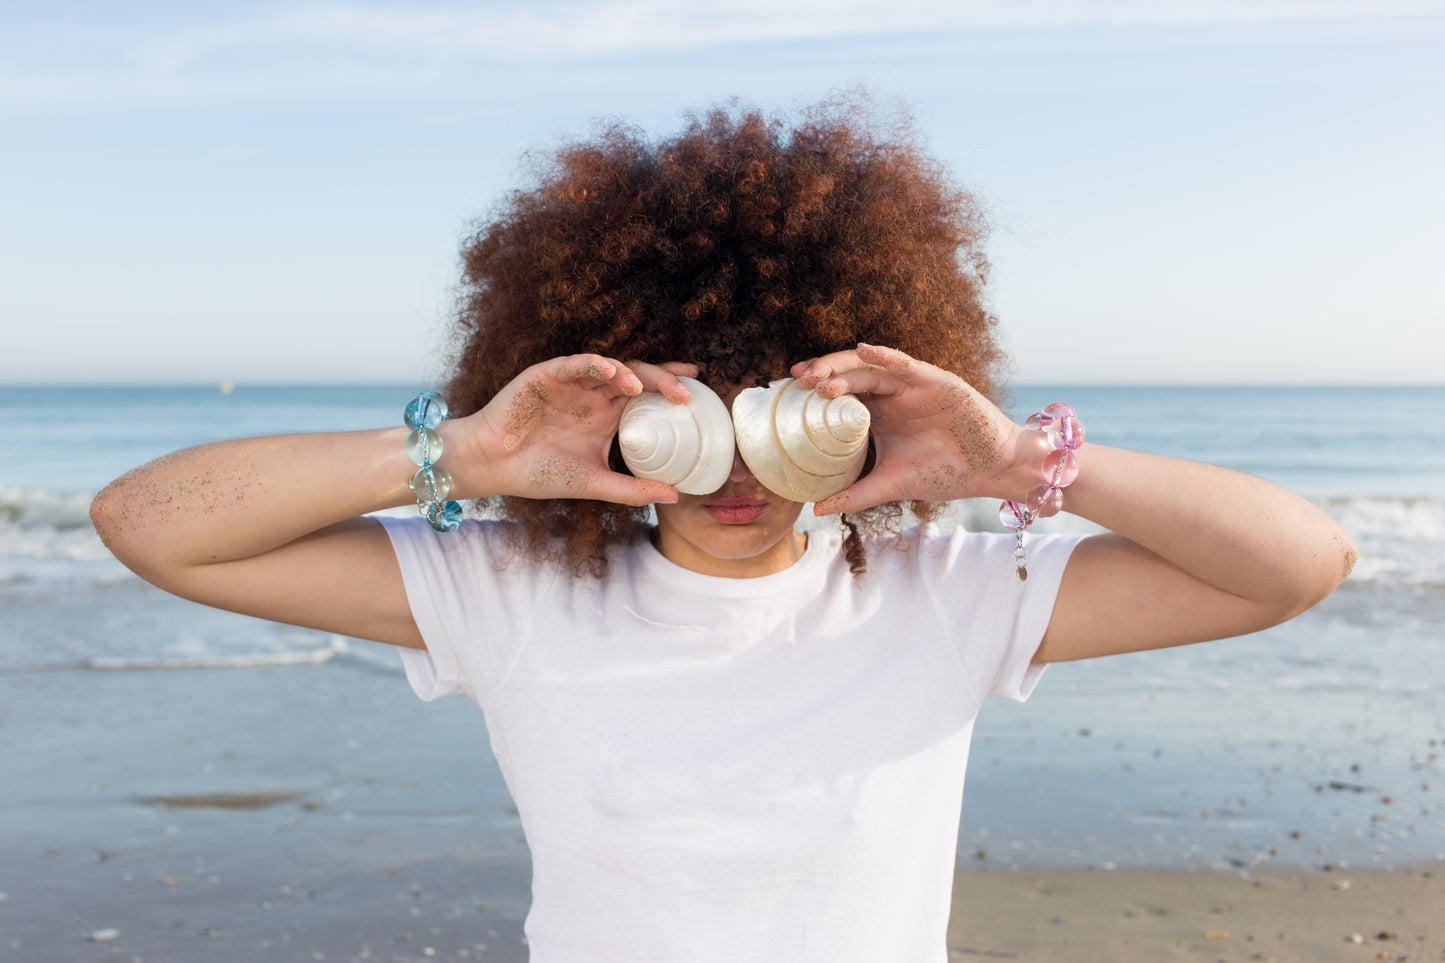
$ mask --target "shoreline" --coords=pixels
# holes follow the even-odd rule
[[[476,960],[523,963],[522,922],[529,903],[530,871],[519,820],[490,756],[479,710],[461,699],[423,705],[393,668],[349,659],[318,665],[232,669],[37,672],[0,675],[0,955],[29,961],[130,960]],[[1324,694],[1192,698],[1176,693],[1090,695],[1056,684],[1023,706],[997,701],[984,710],[975,736],[960,841],[949,959],[1158,961],[1162,959],[1328,961],[1445,960],[1445,858],[1437,852],[1441,824],[1438,707],[1399,700],[1364,711],[1364,697]]]
[[[108,958],[153,963],[192,961],[480,960],[489,963],[527,963],[522,927],[527,901],[499,894],[524,881],[508,877],[507,866],[482,859],[397,860],[373,865],[318,867],[286,884],[264,870],[238,874],[234,865],[158,878],[138,868],[132,854],[116,854],[64,883],[45,879],[41,891],[8,891],[0,905],[0,948],[32,963]],[[946,946],[948,960],[1010,960],[1026,963],[1153,963],[1165,959],[1337,963],[1371,960],[1430,961],[1445,956],[1445,865],[1325,872],[1299,867],[1270,867],[1249,872],[1169,869],[958,870]]]

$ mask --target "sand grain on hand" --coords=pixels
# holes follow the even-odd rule
[[[587,477],[587,470],[580,460],[575,457],[567,455],[554,455],[543,459],[532,466],[528,476],[528,484],[538,492],[551,492],[560,490],[570,496],[574,496],[580,491]]]
[[[950,382],[939,387],[936,397],[939,410],[948,417],[950,431],[970,470],[968,478],[975,472],[992,470],[998,465],[1002,441],[999,429],[989,416],[983,399],[963,386]]]
[[[541,419],[544,413],[549,394],[545,381],[539,375],[530,381],[512,399],[507,408],[504,429],[505,435],[504,446],[507,451],[514,451],[520,447],[526,436]]]

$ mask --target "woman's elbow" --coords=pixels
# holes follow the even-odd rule
[[[137,536],[140,529],[133,495],[127,482],[128,476],[123,476],[101,490],[92,500],[89,512],[91,522],[103,545],[126,566],[139,573],[144,566],[143,540]]]
[[[1295,616],[1317,605],[1335,591],[1351,572],[1358,558],[1358,550],[1351,536],[1336,525],[1332,525],[1330,530],[1320,538],[1317,549],[1310,553],[1309,564],[1299,564],[1295,573],[1293,596],[1286,619]]]
[[[119,482],[113,482],[98,493],[92,500],[89,509],[90,522],[104,545],[114,551],[113,545],[116,541],[120,518],[123,514],[123,509],[118,503],[120,499],[116,492]]]
[[[1316,603],[1331,594],[1350,574],[1358,559],[1358,549],[1353,539],[1343,528],[1335,525],[1329,535],[1327,549],[1324,554],[1327,560],[1324,566],[1325,572],[1320,585],[1322,590],[1312,604]]]

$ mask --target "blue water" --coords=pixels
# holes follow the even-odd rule
[[[263,434],[365,429],[400,424],[402,408],[420,387],[418,386],[237,387],[227,395],[213,386],[0,386],[0,488],[39,488],[59,492],[94,492],[121,473],[168,452],[209,441]]]
[[[1325,606],[1274,633],[1287,642],[1243,681],[1234,648],[1202,648],[1185,656],[1142,656],[1094,681],[1092,666],[1070,677],[1119,688],[1138,681],[1183,686],[1201,675],[1209,686],[1239,682],[1289,687],[1358,686],[1405,691],[1445,677],[1445,656],[1436,626],[1445,620],[1445,418],[1445,387],[1124,387],[1023,385],[1011,391],[1010,413],[1018,419],[1052,401],[1067,400],[1079,411],[1093,442],[1202,460],[1262,475],[1315,500],[1345,525],[1361,546],[1361,561],[1345,587]],[[101,634],[77,624],[67,638],[68,654],[111,666],[183,658],[220,664],[325,658],[338,643],[322,635],[209,613],[191,615],[180,642],[175,628],[144,613],[167,608],[107,554],[88,525],[88,501],[106,482],[134,466],[181,447],[225,438],[280,432],[363,429],[397,424],[415,385],[297,387],[243,385],[226,394],[212,386],[103,387],[0,387],[0,597],[13,625],[53,618],[35,601],[75,587],[106,587],[108,631]],[[22,642],[0,652],[0,667],[54,661],[60,655]],[[980,502],[962,506],[957,516],[970,527],[996,528],[995,505]],[[1090,530],[1089,524],[1066,515],[1040,524],[1040,529]],[[1290,654],[1302,632],[1310,636],[1310,658],[1302,662]]]
[[[1127,387],[1022,385],[1013,387],[1009,413],[1018,419],[1052,401],[1066,400],[1079,411],[1094,442],[1197,459],[1261,475],[1309,496],[1445,499],[1445,387]],[[0,386],[0,487],[92,492],[126,469],[180,447],[230,437],[282,432],[362,429],[400,423],[400,410],[419,385],[324,386],[241,386],[225,395],[213,386],[104,387],[100,386]]]
[[[1434,625],[1445,612],[1445,417],[1445,387],[1126,387],[1022,385],[1011,392],[1010,413],[1018,419],[1052,401],[1066,400],[1078,410],[1093,442],[1196,459],[1259,474],[1312,498],[1339,519],[1358,541],[1363,554],[1334,620],[1313,629],[1326,639],[1357,623],[1392,626],[1391,639],[1422,639],[1429,652],[1440,648]],[[214,386],[68,387],[0,386],[0,587],[13,607],[67,585],[132,585],[133,579],[106,553],[87,523],[88,500],[108,481],[132,467],[181,447],[225,438],[282,432],[360,429],[400,424],[402,407],[419,385],[301,386],[240,386],[225,394]],[[154,655],[155,639],[145,638],[140,620],[133,640],[109,638],[105,648],[117,659],[133,648]],[[992,504],[963,505],[962,523],[981,528],[996,527]],[[1062,515],[1039,527],[1090,530],[1083,521]],[[288,646],[303,637],[308,650],[318,644],[316,635],[287,630]],[[252,630],[244,631],[275,638],[280,629]],[[1353,655],[1341,650],[1336,661],[1354,663]],[[18,659],[13,647],[0,664]]]
[[[1297,620],[1242,640],[1052,667],[1038,696],[1022,709],[1005,705],[980,721],[961,854],[984,848],[1022,863],[1058,862],[1062,851],[1090,861],[1218,863],[1292,837],[1290,828],[1312,825],[1328,842],[1287,858],[1374,861],[1433,859],[1445,848],[1445,823],[1428,785],[1445,783],[1436,743],[1445,732],[1445,387],[1125,387],[1016,385],[1009,412],[1017,418],[1057,400],[1077,408],[1093,442],[1207,461],[1261,475],[1311,498],[1340,521],[1361,546],[1360,563],[1338,592]],[[0,678],[71,669],[76,675],[167,667],[229,668],[357,663],[398,676],[396,658],[383,647],[214,611],[163,595],[129,573],[106,552],[88,523],[89,499],[115,475],[177,448],[224,438],[279,432],[359,429],[395,425],[419,385],[288,387],[241,385],[227,395],[212,387],[0,387]],[[970,527],[996,527],[996,504],[973,503],[955,513]],[[1410,821],[1378,822],[1378,799],[1386,791],[1415,814]],[[1088,531],[1087,522],[1064,515],[1039,526]],[[1062,819],[1060,844],[1038,834],[1038,823]],[[1328,788],[1364,780],[1383,790],[1373,795]],[[1367,781],[1350,768],[1358,758],[1372,767]],[[1060,791],[1073,801],[1064,817],[1055,804]]]
[[[1086,422],[1089,441],[1218,464],[1262,476],[1303,494],[1322,497],[1445,498],[1445,387],[1272,387],[1250,386],[1170,387],[1018,386],[1013,393],[1017,403],[1009,413],[1020,418],[1052,401],[1067,400]]]

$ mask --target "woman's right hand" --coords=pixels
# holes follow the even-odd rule
[[[592,499],[632,505],[677,501],[677,492],[671,485],[612,472],[607,459],[627,400],[645,391],[656,391],[675,403],[685,403],[690,395],[677,376],[696,376],[696,366],[681,363],[651,364],[636,362],[626,364],[594,354],[581,354],[548,360],[526,369],[505,386],[480,412],[442,425],[444,444],[457,450],[454,457],[443,456],[443,464],[454,476],[453,498],[468,498],[483,495],[510,495],[536,499],[562,498]]]
[[[399,645],[422,646],[388,536],[368,513],[416,503],[406,482],[417,470],[404,453],[405,426],[366,431],[272,436],[218,442],[177,452],[136,469],[109,485],[92,503],[92,518],[106,545],[133,571],[165,590],[206,604],[256,616]],[[595,355],[581,355],[538,364],[519,375],[481,412],[441,423],[444,448],[439,464],[454,476],[453,498],[464,499],[504,493],[536,498],[595,498],[636,505],[677,499],[672,487],[615,473],[607,467],[608,453],[627,397],[652,389],[679,403],[689,396],[676,377],[696,373],[690,364],[624,364]]]

